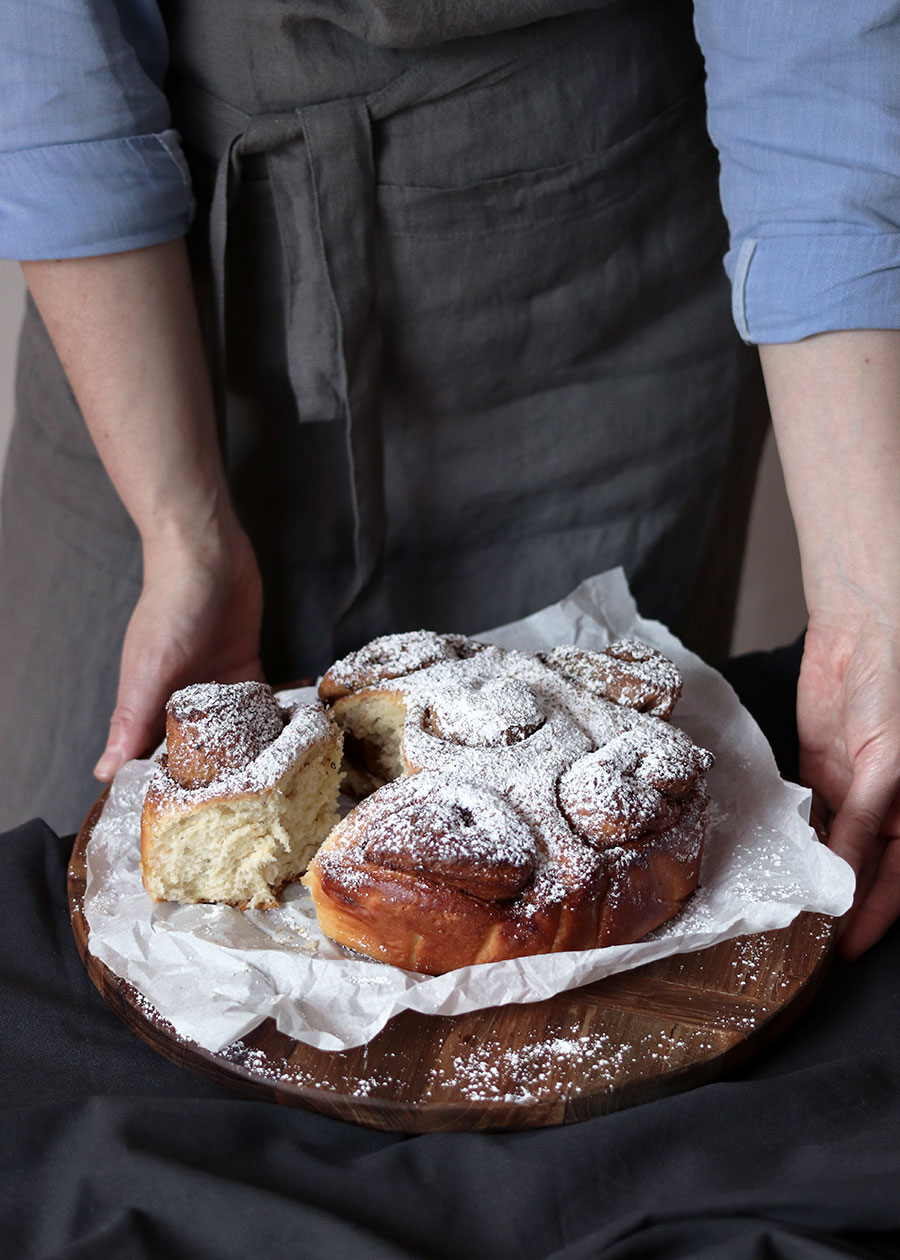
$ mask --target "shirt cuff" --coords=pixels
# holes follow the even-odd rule
[[[158,134],[51,145],[0,153],[0,257],[22,260],[79,257],[118,252],[177,238],[188,230],[194,207],[189,174],[176,131],[166,130]]]
[[[900,233],[745,238],[726,256],[725,265],[732,282],[732,309],[738,331],[745,341],[755,343],[793,342],[820,332],[859,329],[900,329]]]

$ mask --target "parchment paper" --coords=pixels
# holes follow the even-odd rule
[[[659,624],[639,617],[621,569],[590,578],[563,601],[520,622],[477,636],[508,647],[536,650],[568,642],[592,650],[621,637],[637,637],[659,648],[679,665],[686,684],[673,718],[697,743],[714,751],[718,760],[707,778],[711,802],[700,887],[676,919],[637,944],[548,955],[469,967],[431,978],[347,955],[319,932],[309,894],[297,884],[287,889],[278,910],[240,912],[224,906],[153,905],[143,890],[138,866],[140,809],[153,763],[139,760],[122,767],[88,847],[85,908],[93,954],[130,983],[184,1036],[215,1052],[272,1016],[282,1032],[321,1049],[340,1050],[367,1042],[401,1009],[448,1015],[503,1003],[536,1001],[670,954],[697,950],[737,935],[786,927],[803,909],[839,916],[851,905],[854,881],[850,867],[816,840],[809,824],[810,793],[781,779],[766,740],[727,682]],[[313,698],[313,690],[284,694]]]

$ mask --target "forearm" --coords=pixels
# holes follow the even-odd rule
[[[900,331],[827,332],[796,343],[763,345],[760,350],[778,445],[800,545],[805,593],[811,616],[829,617],[839,608],[864,619],[884,620],[900,626]]]
[[[900,915],[900,659],[900,331],[865,331],[821,334],[798,343],[763,346],[761,350],[788,490],[797,526],[810,616],[799,680],[797,705],[801,780],[812,788],[824,817],[831,817],[829,845],[852,865],[858,877],[854,906],[846,921],[841,949],[851,958],[869,948]]]
[[[232,521],[216,430],[211,394],[183,241],[175,241],[138,250],[86,258],[23,263],[26,280],[64,367],[97,448],[112,481],[141,534],[145,547],[180,542],[191,543]]]
[[[213,405],[183,242],[176,242],[118,254],[24,264],[26,277],[108,473],[140,533],[143,546],[143,586],[123,643],[118,693],[106,747],[94,773],[106,780],[158,737],[163,705],[173,689],[188,682],[213,678],[225,681],[262,677],[258,642],[262,607],[261,581],[252,549],[231,508],[217,436]]]

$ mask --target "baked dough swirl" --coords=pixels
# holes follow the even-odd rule
[[[707,804],[704,777],[714,758],[667,721],[682,687],[673,663],[642,643],[616,643],[603,654],[565,647],[534,656],[452,636],[422,633],[384,637],[331,667],[319,690],[345,737],[345,787],[366,798],[333,830],[305,875],[323,931],[343,946],[402,967],[433,974],[476,963],[540,953],[624,943],[637,939],[675,915],[698,883]]]

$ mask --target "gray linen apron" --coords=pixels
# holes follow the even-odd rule
[[[235,501],[258,551],[266,589],[263,661],[274,680],[314,671],[376,633],[419,626],[474,631],[524,614],[564,594],[592,572],[623,563],[640,605],[710,657],[726,652],[746,517],[764,421],[755,363],[733,332],[721,260],[726,236],[716,197],[716,161],[704,129],[702,63],[692,37],[690,5],[676,0],[632,0],[575,12],[565,3],[455,4],[319,0],[172,0],[162,5],[171,38],[170,99],[192,169],[199,208],[190,246],[218,384],[221,428]],[[23,336],[17,430],[11,447],[0,556],[0,647],[5,663],[0,718],[18,729],[10,823],[37,809],[58,826],[73,827],[93,791],[89,769],[102,746],[113,701],[119,644],[140,580],[138,541],[101,469],[39,322],[30,311]]]

